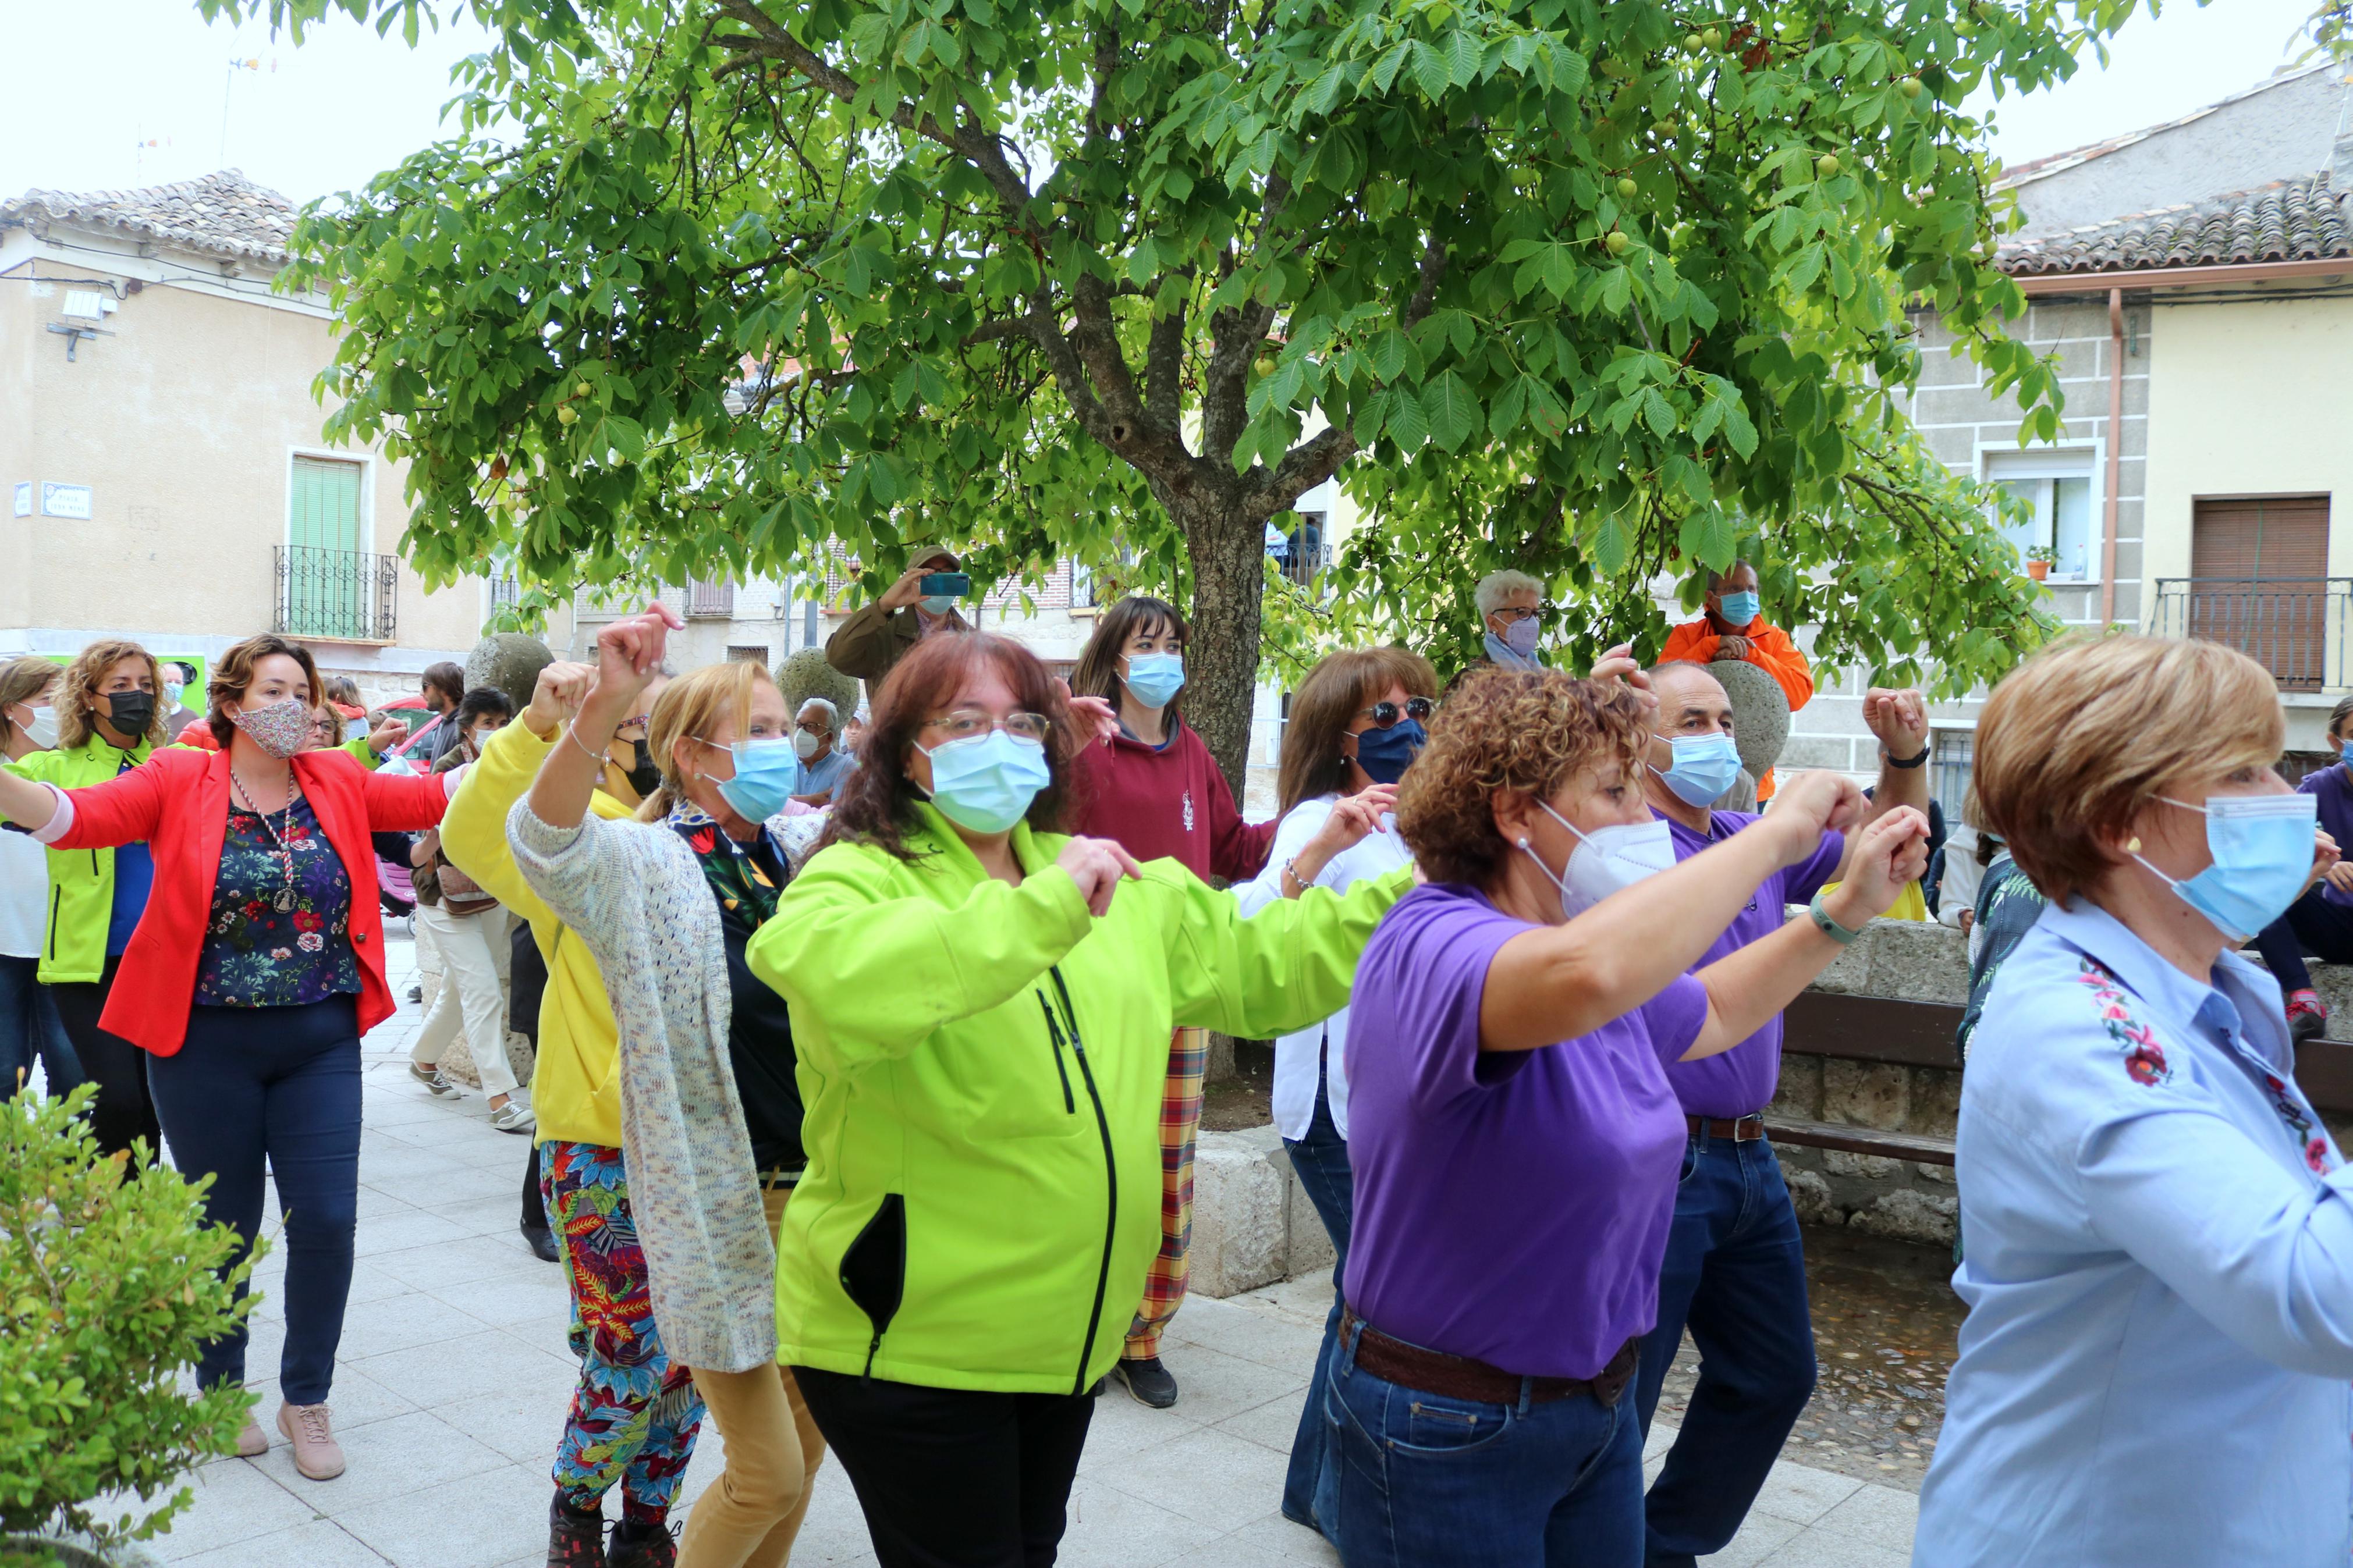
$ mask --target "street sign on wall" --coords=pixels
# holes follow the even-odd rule
[[[92,487],[44,482],[42,486],[42,513],[47,516],[90,521],[92,515]]]

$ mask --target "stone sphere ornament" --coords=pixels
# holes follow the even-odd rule
[[[545,642],[522,634],[495,633],[483,637],[467,658],[464,672],[468,689],[491,686],[505,694],[518,713],[529,704],[539,673],[553,661],[553,655]]]
[[[1736,743],[1743,764],[1752,776],[1761,779],[1777,763],[1786,746],[1790,728],[1790,711],[1785,691],[1767,670],[1743,660],[1719,658],[1705,668],[1725,688],[1734,712]]]

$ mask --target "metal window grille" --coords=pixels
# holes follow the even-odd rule
[[[273,630],[280,635],[323,639],[388,642],[396,640],[398,564],[396,557],[298,545],[273,547],[275,582]]]
[[[2150,626],[2154,635],[2209,639],[2242,651],[2270,671],[2283,689],[2315,691],[2346,686],[2346,640],[2353,626],[2353,578],[2228,578],[2202,576],[2158,579]]]

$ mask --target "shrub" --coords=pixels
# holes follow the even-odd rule
[[[180,1374],[205,1343],[232,1330],[251,1305],[233,1300],[233,1286],[250,1271],[251,1258],[218,1273],[240,1245],[230,1226],[205,1223],[200,1198],[211,1177],[192,1184],[163,1164],[100,1155],[83,1113],[96,1089],[85,1084],[63,1101],[26,1092],[0,1104],[0,1534],[67,1527],[102,1541],[152,1536],[193,1499],[185,1486],[141,1522],[126,1510],[110,1522],[93,1516],[93,1504],[150,1500],[206,1458],[230,1453],[251,1401],[244,1388],[224,1385],[194,1395],[181,1391]]]

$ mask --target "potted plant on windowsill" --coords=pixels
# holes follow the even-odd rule
[[[2026,570],[2029,577],[2037,582],[2044,581],[2056,559],[2056,550],[2048,546],[2035,546],[2026,552]]]
[[[209,1177],[192,1184],[173,1169],[123,1155],[100,1156],[86,1119],[96,1087],[85,1085],[62,1100],[25,1091],[0,1104],[0,1563],[113,1568],[156,1560],[131,1542],[156,1535],[194,1497],[178,1480],[203,1460],[231,1453],[252,1398],[241,1386],[184,1393],[180,1377],[203,1344],[235,1328],[250,1305],[232,1297],[252,1259],[220,1272],[239,1247],[233,1229],[205,1222],[201,1195]],[[170,1492],[143,1520],[123,1506]]]

